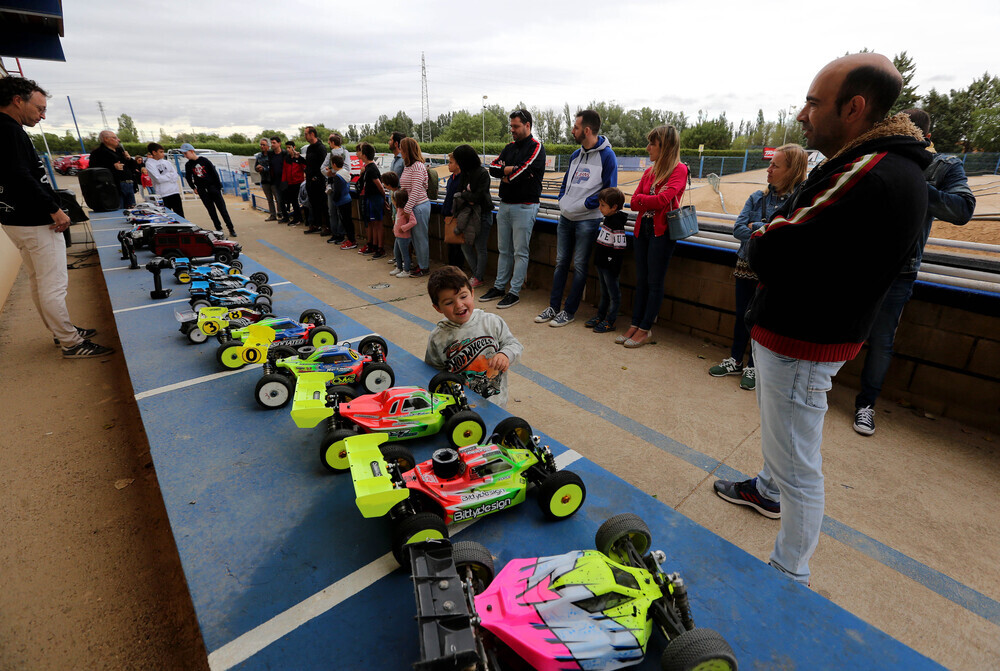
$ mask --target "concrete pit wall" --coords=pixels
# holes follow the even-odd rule
[[[888,373],[880,399],[882,404],[898,401],[933,415],[942,416],[995,431],[1000,430],[1000,299],[916,284],[913,298],[904,310],[896,338],[896,357]],[[719,360],[725,356],[731,344],[735,317],[733,279],[735,253],[697,245],[679,244],[668,271],[658,325],[692,335],[720,345]],[[548,290],[551,285],[556,256],[555,225],[538,222],[532,236],[527,288]],[[634,290],[634,263],[628,257],[622,272],[622,314],[630,314]],[[865,352],[846,364],[836,378],[837,383],[857,389]],[[431,254],[436,260],[445,261],[448,253],[441,239],[442,223],[436,211],[430,222]],[[596,276],[592,268],[583,305],[595,306],[598,294]],[[491,232],[490,263],[487,279],[495,277],[496,261],[495,233]],[[714,362],[705,361],[706,370]]]

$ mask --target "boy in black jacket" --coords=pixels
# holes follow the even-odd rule
[[[593,329],[595,333],[604,333],[614,331],[621,300],[621,293],[619,280],[627,245],[625,226],[627,222],[627,215],[622,211],[625,201],[624,193],[616,187],[609,187],[599,191],[599,207],[604,219],[599,229],[594,251],[594,263],[598,274],[600,290],[600,297],[596,315],[585,322],[585,327]]]
[[[768,563],[806,586],[810,579],[809,560],[817,546],[824,513],[824,489],[820,449],[827,392],[843,363],[855,357],[868,335],[883,296],[920,240],[928,198],[922,170],[931,162],[921,134],[905,114],[885,119],[902,87],[902,77],[889,60],[880,54],[862,53],[839,58],[822,69],[812,82],[799,118],[809,145],[830,158],[814,170],[766,224],[754,232],[748,246],[748,262],[761,281],[746,316],[751,333],[761,419],[761,437],[764,465],[756,478],[742,482],[716,481],[715,492],[729,502],[750,507],[782,524]]]
[[[222,183],[214,164],[204,156],[198,156],[191,144],[185,142],[180,148],[188,160],[185,167],[185,176],[188,183],[199,197],[207,210],[216,230],[222,232],[222,227],[216,209],[220,211],[229,231],[230,237],[237,237],[222,194]]]

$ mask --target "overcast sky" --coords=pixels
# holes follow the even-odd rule
[[[329,2],[302,0],[263,3],[252,0],[150,1],[71,0],[64,2],[66,62],[21,61],[26,75],[51,92],[46,131],[60,133],[73,127],[66,96],[71,96],[82,133],[103,128],[97,101],[103,101],[110,128],[117,129],[118,114],[129,113],[146,140],[163,128],[171,134],[188,130],[251,133],[267,127],[288,131],[312,122],[345,130],[401,109],[417,122],[421,117],[421,51],[425,54],[431,118],[457,108],[479,111],[483,94],[509,109],[520,101],[532,107],[581,108],[592,100],[616,101],[628,108],[647,106],[687,113],[692,119],[701,108],[713,117],[724,110],[731,121],[755,118],[759,107],[768,119],[776,119],[779,110],[800,104],[815,72],[830,59],[865,47],[891,56],[905,50],[915,60],[918,93],[964,87],[986,71],[1000,73],[1000,54],[994,40],[1000,32],[1000,0],[880,2],[772,2],[720,1],[488,2],[441,0],[434,2]]]

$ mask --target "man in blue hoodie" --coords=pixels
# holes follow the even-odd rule
[[[574,138],[581,146],[572,156],[559,193],[560,219],[557,231],[557,257],[549,306],[534,319],[535,323],[548,323],[552,327],[561,327],[573,322],[585,287],[589,260],[602,218],[599,207],[598,194],[605,188],[617,186],[617,158],[608,140],[598,134],[601,122],[600,114],[592,110],[584,110],[577,113],[571,132]],[[562,300],[571,262],[573,267],[574,277],[564,306]]]

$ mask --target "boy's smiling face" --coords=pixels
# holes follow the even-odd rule
[[[474,299],[472,291],[466,286],[457,291],[450,289],[442,289],[439,294],[437,304],[433,307],[447,319],[458,324],[464,324],[470,320],[474,309]]]

